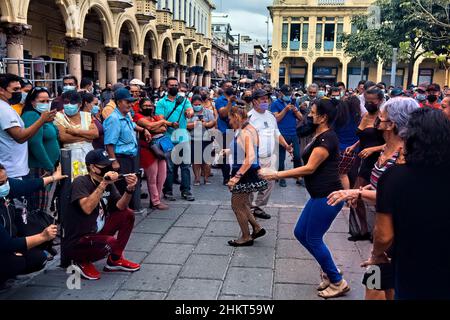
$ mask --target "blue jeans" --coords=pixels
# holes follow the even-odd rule
[[[181,170],[181,181],[180,190],[182,194],[186,192],[190,192],[191,187],[190,155],[188,161],[183,161],[179,166]],[[164,194],[173,193],[173,188],[175,171],[177,168],[170,157],[168,157],[167,161],[167,177],[164,185],[163,192]],[[189,151],[190,149],[190,145],[188,141],[184,146],[184,150]],[[183,152],[181,152],[179,156],[183,157]]]
[[[303,210],[294,230],[294,235],[299,241],[313,256],[320,265],[322,269],[327,275],[332,283],[337,283],[341,281],[342,277],[339,273],[328,248],[324,242],[323,237],[342,208],[343,207],[343,203],[334,207],[327,205],[327,198],[311,198],[307,203]]]
[[[301,166],[300,147],[300,143],[299,139],[297,135],[291,136],[286,136],[282,135],[286,141],[288,145],[291,144],[293,145],[294,164],[294,168],[300,167]],[[279,163],[278,170],[280,171],[284,171],[285,169],[286,149],[282,146],[280,144],[279,149]]]

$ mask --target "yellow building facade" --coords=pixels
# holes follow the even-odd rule
[[[347,56],[344,52],[341,34],[346,33],[356,32],[352,26],[351,20],[354,15],[366,13],[373,0],[274,0],[273,5],[268,8],[273,22],[273,37],[270,58],[272,63],[271,74],[271,84],[276,87],[285,84],[300,87],[313,83],[332,84],[342,81],[350,88],[355,88],[361,79],[361,72],[365,80],[377,82],[383,81],[389,85],[391,77],[391,65],[384,65],[376,59],[365,65],[362,71],[361,63]],[[432,58],[420,58],[415,64],[413,72],[413,84],[429,83],[434,82],[444,85],[449,83],[448,72]],[[399,62],[397,70],[395,85],[406,87],[407,83],[408,65]]]
[[[38,70],[46,77],[58,78],[67,72],[76,76],[80,80],[84,75],[99,80],[102,87],[108,82],[114,83],[120,80],[137,78],[157,88],[167,76],[175,76],[194,85],[210,85],[211,57],[211,12],[214,8],[213,2],[206,0],[0,0],[0,34],[6,41],[6,65],[7,71],[22,75],[28,72],[26,64],[11,62],[17,60],[28,59],[32,60],[37,59],[66,62],[67,66],[63,64],[54,66],[54,70]],[[195,66],[203,67],[203,73],[189,73],[190,68]]]

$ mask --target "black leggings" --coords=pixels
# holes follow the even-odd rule
[[[31,249],[23,254],[22,256],[18,256],[14,254],[4,254],[0,255],[0,283],[2,283],[9,279],[13,278],[18,275],[22,275],[31,273],[36,272],[44,268],[47,260],[46,256],[42,250],[36,249]]]

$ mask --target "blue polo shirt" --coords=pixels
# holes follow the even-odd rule
[[[177,108],[173,113],[172,111],[179,96],[173,101],[169,100],[167,95],[159,100],[156,106],[155,114],[164,117],[167,121],[172,122],[179,122],[179,129],[175,130],[174,128],[169,127],[165,135],[171,138],[172,142],[175,143],[188,142],[190,135],[187,129],[187,120],[185,115],[185,111],[193,107],[190,102],[186,97],[184,100]],[[172,114],[168,119],[171,112]]]
[[[218,122],[218,128],[222,133],[226,133],[226,129],[230,129],[229,123],[229,119],[228,117],[224,118],[221,118],[219,115]],[[228,106],[228,99],[224,96],[226,95],[223,95],[216,99],[215,106],[218,112],[221,108]],[[237,104],[233,102],[231,106],[235,106]]]
[[[283,119],[279,122],[278,123],[278,127],[280,131],[283,136],[295,136],[296,134],[297,119],[293,111],[288,111]],[[282,111],[287,105],[287,103],[286,103],[280,99],[277,99],[272,103],[271,108],[271,112],[274,113],[278,113]]]
[[[120,154],[124,155],[137,156],[138,150],[138,145],[135,130],[136,124],[131,120],[129,116],[122,115],[117,107],[110,116],[105,120],[103,124],[104,130],[104,141],[105,145],[114,145],[114,150],[115,154]]]

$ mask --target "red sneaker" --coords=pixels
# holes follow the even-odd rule
[[[104,271],[121,271],[134,272],[140,270],[140,264],[135,263],[127,260],[122,256],[119,260],[115,261],[112,260],[110,255],[107,260],[107,263],[105,267],[104,266]]]
[[[80,273],[82,277],[88,280],[98,280],[102,277],[100,273],[95,267],[92,263],[88,262],[86,263],[75,263],[72,265],[76,271],[77,270]]]

